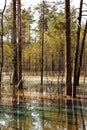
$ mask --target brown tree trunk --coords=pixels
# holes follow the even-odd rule
[[[71,74],[72,76],[71,72],[72,74],[71,66],[71,41],[70,28],[70,0],[66,0],[65,2],[65,6],[66,20],[66,83],[67,91],[67,95],[72,96],[72,77]]]
[[[52,53],[52,69],[51,69],[53,73],[55,70],[55,64],[54,60],[55,62],[54,57]]]
[[[3,61],[3,12],[1,15],[0,26],[1,24],[1,30],[0,43],[0,100],[1,98],[1,85],[2,73]]]
[[[18,79],[17,68],[17,44],[16,40],[17,36],[16,35],[16,0],[13,0],[13,37],[12,35],[13,39],[13,70],[14,68],[13,72],[14,70],[13,75],[13,83],[14,85],[18,83]]]
[[[30,23],[29,21],[29,45],[31,42],[30,31],[31,28]]]
[[[82,44],[81,48],[80,57],[78,69],[78,72],[77,77],[78,75],[77,80],[78,85],[79,83],[80,74],[82,63],[82,59],[84,48],[85,41],[87,28],[87,22],[86,20],[85,28],[83,36]]]
[[[77,80],[78,74],[77,76],[78,72],[78,59],[79,53],[78,55],[79,51],[79,47],[80,41],[79,43],[80,39],[80,36],[81,24],[82,10],[83,0],[81,0],[80,3],[79,16],[78,20],[78,24],[77,37],[77,41],[75,55],[75,59],[74,63],[75,61],[74,66],[74,82],[73,93],[73,97],[76,98],[76,87],[78,83]]]
[[[22,36],[21,23],[21,0],[18,0],[18,6],[17,4],[18,8],[18,63],[19,67],[18,65],[19,71],[19,83],[20,83],[18,87],[20,88],[18,89],[23,89],[22,80],[22,46],[21,48],[22,40]]]
[[[0,39],[0,52],[1,50],[0,55],[0,100],[1,98],[1,84],[2,74],[3,62],[4,58],[3,53],[3,16],[6,6],[7,0],[5,0],[5,4],[3,9],[1,13],[1,19],[0,17],[1,21],[0,19],[1,31],[1,32],[0,36],[1,34]]]
[[[42,57],[41,62],[41,85],[43,85],[43,73],[44,69],[43,71],[44,65],[43,61],[44,63],[44,0],[43,2],[42,5],[43,3],[42,10],[42,55],[41,59]]]

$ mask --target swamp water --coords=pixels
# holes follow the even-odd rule
[[[71,100],[64,99],[62,96],[60,99],[60,97],[53,99],[52,96],[52,88],[49,89],[49,86],[46,86],[47,89],[44,89],[44,94],[40,93],[40,89],[37,84],[37,88],[32,86],[33,87],[27,87],[27,90],[25,87],[24,91],[14,91],[11,86],[2,85],[0,109],[0,130],[87,130],[87,101],[85,97],[85,99]]]

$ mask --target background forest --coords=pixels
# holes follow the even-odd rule
[[[84,14],[82,14],[82,10],[83,1],[80,1],[79,9],[77,9],[71,5],[71,7],[69,1],[65,0],[67,1],[58,1],[57,3],[44,1],[39,4],[35,6],[30,6],[29,8],[25,8],[21,7],[21,36],[22,62],[22,70],[23,74],[28,75],[36,75],[52,76],[54,77],[59,75],[61,76],[65,76],[66,68],[67,61],[66,60],[66,54],[70,55],[71,53],[71,57],[68,61],[70,60],[71,66],[72,75],[75,75],[74,70],[76,66],[74,66],[75,60],[75,56],[77,56],[78,57],[76,60],[79,65],[80,67],[82,76],[86,76],[87,65],[87,47],[85,43],[87,42],[87,38],[84,33],[86,30],[85,20],[81,22],[82,15],[84,16]],[[6,72],[7,74],[12,73],[15,67],[15,63],[14,65],[15,60],[14,55],[15,49],[13,45],[13,3],[10,3],[10,5],[6,7],[3,17],[3,64],[3,72]],[[67,2],[69,3],[68,6],[70,9],[69,20],[70,18],[70,39],[71,43],[70,54],[67,51],[67,54],[66,53],[67,50],[65,48],[66,42],[66,18],[67,10],[64,9],[67,7]],[[19,47],[19,37],[18,39],[19,33],[19,23],[18,21],[15,27],[16,27],[16,36],[17,48],[17,52],[19,52],[18,45]],[[76,55],[75,53],[78,46],[78,44],[76,47],[76,44],[78,40],[76,39],[79,39],[79,43],[78,54]],[[83,58],[80,59],[82,59],[81,66],[78,62],[79,56],[81,55],[81,53]],[[17,10],[16,13],[17,17],[18,16],[16,19],[17,22],[19,16],[19,12]],[[17,59],[17,64],[19,64],[19,59]],[[83,12],[87,12],[84,9]],[[2,23],[2,17],[1,19],[1,25]],[[2,63],[2,56],[1,58],[0,57]],[[66,45],[69,46],[69,43]],[[2,37],[2,33],[1,31],[1,35]],[[85,6],[86,8],[86,3]],[[79,34],[80,31],[80,36]],[[84,45],[81,44],[83,43]],[[75,94],[74,97],[76,96]]]
[[[25,0],[29,8],[23,6],[22,0],[11,0],[11,3],[8,5],[9,0],[1,0],[5,2],[4,3],[3,7],[0,11],[0,130],[48,130],[86,130],[87,126],[87,69],[87,35],[87,0],[75,0],[79,2],[78,8],[71,5],[74,0],[49,0],[49,3],[47,0],[43,0],[38,4],[34,6],[29,5],[29,0]],[[37,1],[33,0],[31,1]]]

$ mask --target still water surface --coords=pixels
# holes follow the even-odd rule
[[[17,91],[13,91],[9,86],[8,90],[6,87],[2,89],[2,93],[1,94],[2,96],[0,108],[0,130],[87,130],[87,100],[79,99],[81,100],[72,100],[74,101],[63,99],[65,98],[59,98],[56,100],[52,100],[50,97],[46,98],[41,98],[39,95],[38,97],[39,92],[35,92],[35,90],[31,90],[31,94],[30,96],[30,91],[29,87],[28,90],[25,90],[25,96],[23,91],[17,93],[16,95]],[[27,94],[26,96],[26,93],[29,93],[29,95]],[[35,95],[36,93],[36,97]]]

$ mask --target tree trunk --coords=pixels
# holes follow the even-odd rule
[[[87,28],[87,20],[86,23],[85,28],[83,36],[81,51],[80,54],[79,66],[78,67],[78,72],[77,77],[78,75],[77,80],[78,85],[79,83],[80,74],[82,63],[82,59],[84,48],[85,41]]]
[[[0,56],[0,100],[1,98],[1,86],[2,74],[3,62],[3,12],[1,15],[1,30],[0,43],[0,49],[1,47],[0,51],[1,49]]]
[[[55,61],[54,58],[53,53],[52,56],[52,72],[56,71],[55,70],[55,62],[53,61]]]
[[[13,75],[13,83],[14,85],[18,83],[18,79],[17,68],[17,46],[16,37],[17,39],[16,32],[16,0],[13,0],[13,70],[14,68],[13,72],[14,70]]]
[[[0,17],[1,21],[0,19],[1,31],[1,32],[0,36],[1,34],[0,39],[0,49],[1,47],[0,52],[1,50],[0,55],[0,100],[1,98],[1,84],[2,74],[3,62],[4,58],[3,53],[3,16],[6,6],[7,0],[5,0],[5,4],[3,9],[1,13],[1,19]]]
[[[43,69],[44,63],[43,65],[44,59],[44,2],[43,0],[42,13],[42,53],[41,66],[41,85],[43,85]]]
[[[31,28],[30,23],[29,21],[29,45],[31,42],[30,31]]]
[[[21,0],[18,0],[18,6],[17,4],[18,8],[18,60],[19,62],[18,63],[19,67],[18,65],[19,71],[19,83],[20,83],[18,87],[20,88],[18,89],[23,89],[22,80],[22,50],[21,52],[22,46],[21,48],[22,40],[22,36],[21,31],[22,33],[21,28]]]
[[[80,39],[80,36],[81,24],[82,8],[83,0],[81,0],[80,3],[80,8],[79,13],[78,24],[77,37],[77,42],[76,46],[75,57],[74,70],[74,82],[73,93],[73,97],[76,98],[76,87],[78,83],[77,80],[78,74],[77,76],[78,72],[78,61],[79,57],[78,59],[79,53],[78,55],[79,51],[79,47],[80,41],[79,43]]]
[[[1,85],[2,73],[2,64],[0,62],[0,101],[1,99]]]
[[[66,0],[65,2],[65,6],[66,20],[66,83],[67,91],[67,95],[72,96],[72,77],[71,74],[72,76],[71,72],[72,74],[71,66],[71,41],[70,28],[70,0]]]

